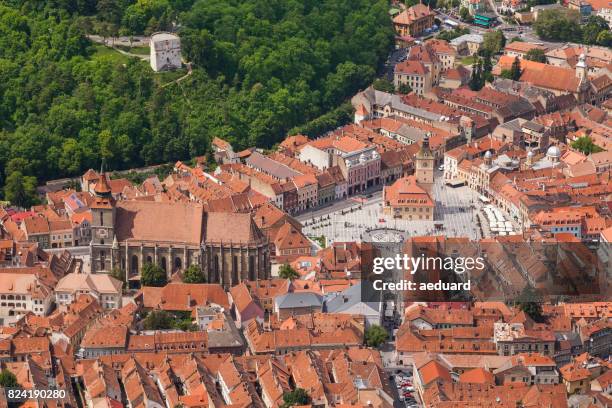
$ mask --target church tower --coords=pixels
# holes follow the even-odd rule
[[[585,81],[587,78],[588,71],[588,67],[586,62],[586,58],[585,54],[580,54],[579,59],[575,67],[575,71],[576,77],[580,79],[581,82]]]
[[[418,184],[422,187],[426,189],[434,183],[434,167],[435,159],[429,144],[429,135],[426,135],[422,142],[422,145],[419,151],[416,155],[416,179]]]
[[[113,242],[115,239],[114,229],[115,217],[115,201],[112,195],[106,174],[101,174],[100,179],[95,186],[94,193],[95,197],[91,207],[92,216],[90,253],[91,273],[102,272],[109,273],[113,267],[113,263],[111,251]]]

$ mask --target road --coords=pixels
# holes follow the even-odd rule
[[[401,62],[401,60],[407,56],[408,48],[399,48],[401,49],[396,49],[392,51],[385,65],[383,77],[392,82],[393,82],[394,78],[394,68],[397,63]]]
[[[86,35],[91,41],[113,47],[119,45],[129,47],[142,47],[149,46],[150,37],[146,36],[131,36],[108,37],[105,39],[104,37],[97,35]]]
[[[531,26],[521,26],[506,24],[500,17],[500,24],[493,29],[502,29],[506,39],[510,40],[515,37],[519,37],[527,42],[536,42],[541,43],[548,48],[553,48],[562,43],[555,42],[544,41],[539,38]],[[470,30],[471,33],[479,34],[483,35],[491,30],[489,29],[467,24],[459,19],[440,10],[436,10],[440,20],[449,19],[459,24],[467,26]],[[488,0],[492,8],[495,4],[495,0]],[[499,16],[496,8],[493,8],[495,14]]]

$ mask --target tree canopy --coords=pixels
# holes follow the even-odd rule
[[[598,45],[609,47],[612,46],[612,33],[606,20],[599,16],[590,16],[585,25],[580,25],[580,15],[577,10],[561,9],[554,9],[552,10],[545,10],[534,24],[534,28],[537,34],[544,40],[559,41],[568,41],[587,44]]]
[[[18,382],[17,378],[14,373],[13,373],[7,369],[2,369],[2,371],[0,371],[0,387],[7,388],[17,388],[21,386]]]
[[[173,328],[173,318],[168,312],[164,311],[152,310],[147,315],[143,321],[143,328],[146,330],[165,330]]]
[[[373,88],[379,91],[390,93],[394,93],[395,92],[395,88],[394,84],[390,81],[386,79],[380,78],[377,79],[372,83]]]
[[[541,49],[536,48],[529,50],[525,55],[525,59],[538,62],[545,63],[546,61],[546,57],[544,51]]]
[[[537,322],[543,322],[542,309],[542,305],[543,301],[540,295],[530,286],[526,286],[523,290],[519,295],[516,301],[517,306],[530,317]]]
[[[110,276],[122,282],[123,285],[127,284],[126,283],[126,278],[125,271],[124,271],[119,267],[115,266],[110,272]]]
[[[467,27],[458,27],[451,30],[448,30],[442,31],[438,34],[436,38],[450,42],[450,41],[463,35],[468,34],[470,33],[470,29]]]
[[[21,171],[15,170],[8,175],[4,189],[4,193],[5,199],[9,201],[13,204],[22,207],[29,207],[38,201],[36,190],[37,182],[35,177],[31,176],[24,176]]]
[[[586,155],[603,151],[601,147],[595,144],[592,139],[588,136],[583,136],[578,138],[571,143],[571,147],[577,150]]]
[[[307,126],[314,131],[326,131],[347,120],[345,100],[370,84],[392,46],[394,34],[385,0],[323,0],[315,2],[304,0],[217,0],[124,0],[52,1],[14,0],[0,5],[0,27],[3,33],[0,59],[0,181],[17,171],[24,177],[36,177],[38,181],[81,174],[87,168],[99,168],[102,158],[109,169],[115,170],[186,159],[208,153],[213,136],[225,138],[239,149],[249,146],[271,147],[289,132]],[[193,73],[180,83],[161,87],[183,73],[154,74],[146,61],[123,56],[101,45],[93,45],[84,34],[99,33],[105,37],[118,34],[133,35],[177,27],[181,37],[184,59],[192,63]]]
[[[484,52],[488,52],[490,56],[491,55],[501,52],[505,46],[506,40],[503,31],[499,30],[494,30],[496,31],[491,31],[484,34],[482,48]]]
[[[141,282],[142,286],[154,286],[158,287],[165,286],[167,282],[166,272],[158,265],[150,263],[145,263],[142,268],[141,277]]]
[[[292,280],[297,278],[300,276],[296,270],[290,265],[285,263],[286,264],[281,265],[279,269],[279,277],[286,279]]]
[[[191,264],[183,273],[183,283],[205,283],[205,279],[202,270],[199,265]]]
[[[388,334],[386,330],[382,327],[378,325],[373,325],[365,331],[365,341],[368,346],[373,347],[377,347],[384,343],[388,339]]]
[[[188,331],[196,331],[200,328],[195,324],[194,324],[189,314],[181,313],[177,312],[173,314],[163,310],[151,310],[142,321],[143,327],[146,330],[166,330],[170,329]]]
[[[459,11],[459,15],[462,21],[470,23],[473,21],[473,18],[469,12],[469,11],[467,8],[463,7],[461,7]]]
[[[287,392],[283,395],[283,399],[284,403],[280,406],[283,408],[287,408],[295,406],[305,405],[310,404],[311,400],[310,396],[308,395],[307,391],[301,388],[297,388],[292,391]]]

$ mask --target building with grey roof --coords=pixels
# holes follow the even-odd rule
[[[366,302],[362,301],[361,283],[358,283],[341,292],[331,294],[325,297],[324,311],[328,313],[353,314],[361,315],[365,318],[366,327],[373,325],[381,325],[382,307],[381,302]]]
[[[435,122],[444,122],[450,119],[442,115],[412,106],[404,103],[399,95],[389,93],[376,90],[371,86],[365,90],[357,94],[353,97],[351,102],[355,108],[363,105],[369,114],[370,118],[374,118],[385,117],[395,115],[405,118],[421,121],[431,124]]]
[[[274,311],[280,320],[284,320],[292,316],[313,313],[322,311],[323,305],[323,297],[317,293],[311,292],[292,292],[277,296],[274,300]]]
[[[477,53],[480,49],[483,43],[484,39],[483,35],[477,34],[465,34],[450,41],[450,45],[456,50],[458,54],[464,54],[473,55]]]
[[[245,161],[246,165],[270,176],[279,181],[284,181],[300,175],[302,174],[281,163],[269,158],[258,152],[254,151]]]

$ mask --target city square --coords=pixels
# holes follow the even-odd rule
[[[383,214],[382,208],[383,204],[382,191],[369,194],[362,198],[355,198],[311,212],[306,212],[296,218],[304,224],[304,234],[315,237],[324,236],[328,241],[328,245],[334,242],[353,241],[362,241],[364,231],[374,229],[387,228],[405,231],[408,237],[413,236],[442,235],[453,237],[466,237],[476,240],[482,237],[482,233],[477,224],[477,213],[483,205],[478,198],[478,194],[466,186],[456,187],[451,187],[444,184],[441,172],[437,171],[431,195],[435,202],[434,220],[407,220],[395,219],[391,216]]]

